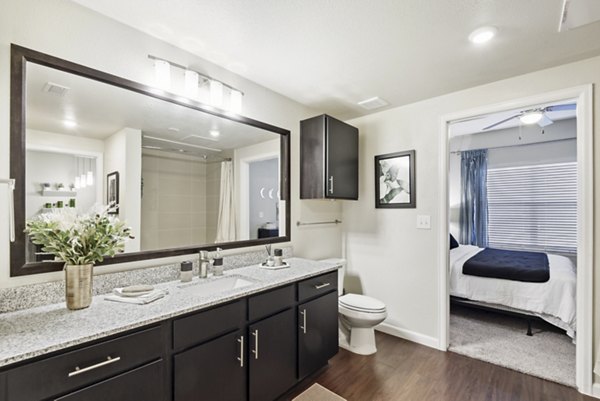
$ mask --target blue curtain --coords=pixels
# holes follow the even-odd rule
[[[461,152],[461,173],[462,187],[460,217],[460,243],[465,244],[475,245],[483,248],[488,246],[488,212],[487,189],[487,166],[488,154],[487,149],[482,149]]]

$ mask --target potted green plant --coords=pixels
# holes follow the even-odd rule
[[[65,262],[66,298],[67,308],[72,310],[85,308],[91,305],[93,268],[94,264],[100,262],[106,257],[112,257],[117,253],[123,251],[126,239],[132,238],[130,228],[117,218],[110,216],[107,208],[79,215],[74,208],[65,208],[38,215],[27,221],[25,231],[30,237],[34,244],[41,245],[44,252],[52,253],[59,260]]]

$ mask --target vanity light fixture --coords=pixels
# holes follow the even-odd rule
[[[90,186],[94,185],[94,177],[92,169],[93,165],[93,161],[90,157],[89,159],[89,168],[87,172],[86,177],[87,185]]]
[[[211,80],[209,85],[210,89],[210,104],[216,107],[220,107],[222,106],[223,98],[223,85],[220,81],[212,80]]]
[[[228,106],[228,111],[237,114],[241,113],[244,93],[241,91],[219,80],[188,67],[152,55],[148,55],[149,59],[153,60],[156,80],[155,85],[161,89],[175,93],[176,92],[185,93],[186,99],[198,100],[200,93],[200,88],[207,84],[208,88],[208,106],[214,106],[222,109],[224,104]],[[173,90],[171,80],[172,76],[171,71],[172,67],[183,71],[183,78],[178,78],[179,82],[183,81],[183,87],[176,82],[174,86],[179,86],[179,89]],[[175,79],[178,76],[172,75]]]
[[[190,70],[185,70],[185,91],[186,95],[192,98],[196,98],[198,96],[199,84],[199,75],[197,72]]]
[[[498,31],[497,27],[489,26],[485,26],[477,29],[472,32],[468,37],[470,42],[477,45],[482,44],[488,42],[495,37]]]
[[[533,110],[525,112],[519,117],[520,122],[524,124],[529,125],[537,123],[542,119],[543,115],[543,111],[541,110],[535,109],[537,110]]]
[[[160,59],[155,59],[154,66],[155,70],[155,74],[156,84],[159,88],[166,90],[170,90],[171,80],[171,73],[170,69],[171,65],[168,61]]]

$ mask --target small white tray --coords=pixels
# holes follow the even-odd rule
[[[267,266],[265,261],[264,263],[259,264],[259,267],[264,269],[275,270],[287,268],[291,267],[290,266],[287,262],[283,262],[283,264],[278,266]]]

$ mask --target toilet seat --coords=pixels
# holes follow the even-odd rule
[[[367,296],[356,294],[347,294],[339,297],[339,306],[352,311],[366,313],[377,313],[377,314],[386,312],[386,307],[384,303],[376,299]]]

